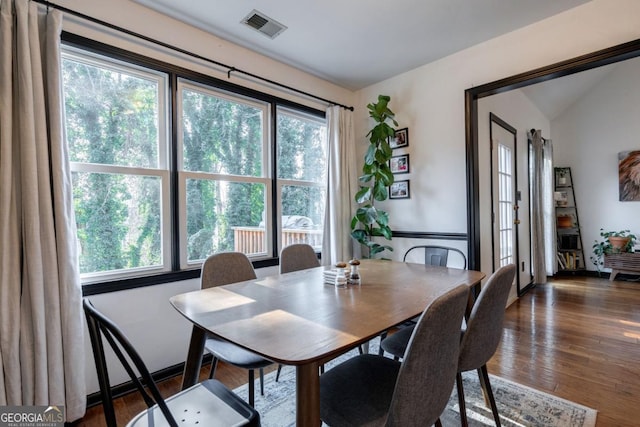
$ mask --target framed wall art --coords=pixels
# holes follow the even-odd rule
[[[618,153],[619,183],[619,201],[640,201],[640,151],[627,151]]]
[[[389,144],[392,149],[394,149],[408,146],[409,144],[408,128],[403,128],[395,131],[395,136],[389,139]]]
[[[392,156],[389,163],[389,166],[393,174],[400,174],[409,173],[410,171],[409,154],[401,154],[403,155]]]
[[[401,181],[395,181],[389,188],[389,199],[403,199],[410,198],[410,185],[409,180],[403,180]]]

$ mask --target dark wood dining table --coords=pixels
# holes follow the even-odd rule
[[[206,336],[210,333],[243,347],[275,362],[296,367],[296,426],[320,426],[319,366],[337,356],[420,314],[431,301],[462,283],[477,292],[485,274],[475,271],[382,260],[362,260],[360,267],[361,284],[340,288],[325,283],[323,271],[330,267],[321,267],[283,274],[185,293],[171,297],[170,302],[193,326],[183,379],[183,389],[193,385],[198,379]]]

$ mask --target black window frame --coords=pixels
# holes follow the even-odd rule
[[[63,45],[100,55],[167,74],[169,90],[168,112],[169,120],[168,124],[170,207],[171,271],[128,278],[94,282],[82,285],[83,296],[87,296],[187,280],[200,277],[200,268],[180,269],[180,258],[178,202],[177,133],[177,81],[181,78],[250,98],[270,104],[270,137],[273,142],[270,155],[271,159],[270,168],[272,200],[275,209],[271,209],[272,222],[277,228],[278,202],[276,189],[278,185],[276,156],[277,142],[277,107],[283,107],[326,119],[326,112],[296,102],[233,83],[179,66],[90,39],[73,33],[62,31],[61,38]],[[269,258],[252,261],[254,268],[272,267],[279,264],[277,248],[280,236],[274,231],[272,243],[272,253],[276,255]]]

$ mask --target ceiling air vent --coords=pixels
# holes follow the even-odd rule
[[[256,10],[252,11],[240,22],[256,30],[272,39],[274,38],[288,28],[271,18]]]

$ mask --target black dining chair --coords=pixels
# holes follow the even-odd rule
[[[464,394],[461,372],[477,369],[484,393],[490,406],[497,426],[500,426],[499,415],[491,387],[486,365],[497,349],[502,333],[506,303],[516,274],[516,268],[514,264],[509,264],[498,269],[486,282],[474,304],[466,324],[462,331],[462,337],[456,382],[458,394],[462,426],[466,427],[468,423],[466,418]],[[390,353],[396,358],[402,358],[405,354],[411,337],[413,326],[402,329],[386,338],[381,344],[386,352]]]
[[[467,286],[461,285],[439,297],[428,306],[420,317],[411,337],[404,360],[400,362],[376,355],[368,354],[356,356],[329,370],[320,377],[321,420],[331,427],[348,426],[421,426],[440,425],[439,418],[446,406],[455,380],[460,341],[460,328],[467,303],[469,290]]]
[[[212,335],[208,335],[204,347],[213,357],[209,378],[214,378],[218,360],[221,360],[232,365],[248,370],[248,397],[250,406],[254,406],[255,399],[254,370],[259,369],[261,395],[264,395],[264,368],[275,363],[252,352],[234,344]],[[222,252],[210,256],[203,262],[201,273],[201,288],[204,289],[249,280],[257,279],[252,263],[245,254],[238,252]]]
[[[403,257],[403,262],[406,262],[407,258],[413,255],[413,253],[423,251],[423,259],[425,265],[443,266],[447,266],[449,261],[449,257],[452,253],[455,254],[462,263],[462,268],[466,270],[467,262],[465,254],[460,250],[456,248],[444,246],[424,245],[418,245],[410,248],[406,251]]]
[[[184,424],[223,427],[232,425],[245,426],[260,426],[260,416],[255,410],[229,389],[217,380],[208,380],[193,386],[165,399],[161,394],[149,371],[139,354],[124,334],[114,322],[94,307],[88,298],[83,298],[83,306],[89,330],[89,335],[93,351],[106,423],[107,427],[117,427],[104,346],[105,340],[117,357],[146,403],[148,409],[135,416],[126,426],[156,426],[169,425],[173,427]]]

